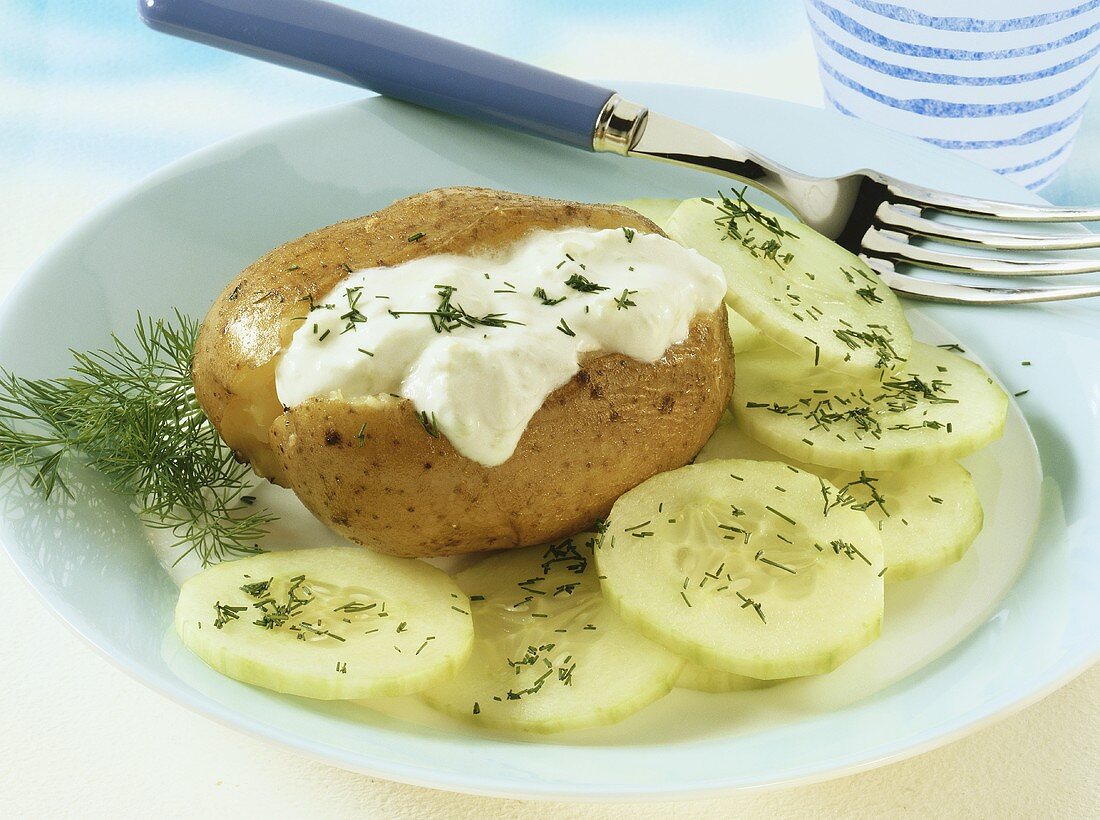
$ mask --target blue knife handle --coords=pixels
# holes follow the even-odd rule
[[[610,90],[319,0],[138,0],[139,13],[146,24],[156,30],[358,86],[433,109],[492,124],[504,126],[592,151],[593,132],[600,112],[612,94]]]

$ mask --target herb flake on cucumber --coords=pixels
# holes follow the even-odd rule
[[[670,237],[721,265],[728,283],[726,302],[770,339],[811,364],[860,377],[872,377],[903,365],[911,351],[912,334],[897,297],[862,260],[802,223],[751,204],[745,199],[743,191],[717,197],[684,200],[663,226]]]
[[[838,489],[837,494],[822,498],[823,506],[840,504],[865,512],[878,529],[883,543],[885,568],[884,579],[888,584],[922,576],[960,560],[980,533],[984,520],[984,512],[970,473],[954,460],[898,471],[867,470],[851,471],[811,465],[788,458],[751,438],[731,419],[720,425],[697,458],[697,463],[718,459],[745,458],[766,461],[778,461],[821,476]]]
[[[759,348],[737,358],[737,375],[731,408],[737,423],[752,437],[789,458],[813,464],[849,470],[895,470],[928,465],[969,455],[1001,437],[1007,413],[1007,395],[980,366],[950,351],[916,342],[910,360],[896,371],[867,378],[848,377],[816,367],[777,345]]]
[[[883,612],[883,549],[877,530],[864,513],[842,506],[825,511],[821,502],[825,490],[835,496],[837,489],[816,475],[776,462],[716,460],[659,474],[623,495],[614,505],[597,552],[605,598],[624,620],[639,631],[693,663],[749,677],[769,679],[827,673],[878,636]]]
[[[210,567],[184,582],[176,608],[175,628],[183,643],[216,671],[238,680],[280,692],[318,699],[352,699],[409,694],[453,676],[469,655],[474,640],[469,600],[444,572],[420,560],[390,557],[355,546],[267,553]]]
[[[477,638],[471,659],[454,679],[425,691],[422,696],[430,705],[453,716],[494,728],[547,733],[617,722],[668,693],[673,686],[684,660],[629,628],[604,602],[593,556],[596,535],[588,533],[547,546],[508,550],[486,557],[457,575],[456,582],[470,595]]]

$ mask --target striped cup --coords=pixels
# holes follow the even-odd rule
[[[1050,182],[1068,157],[1088,99],[1090,82],[1100,62],[1100,0],[968,0],[897,0],[894,4],[872,0],[805,0],[827,101],[837,110],[956,151],[1034,190]]]

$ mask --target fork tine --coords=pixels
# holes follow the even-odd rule
[[[898,293],[927,301],[961,304],[988,305],[1019,304],[1069,300],[1092,297],[1100,297],[1100,287],[1078,286],[1067,286],[1012,288],[955,284],[922,279],[897,272],[891,262],[873,257],[865,257],[869,265],[891,289]]]
[[[908,235],[950,243],[982,248],[1029,251],[1046,250],[1078,250],[1100,248],[1100,234],[1091,233],[1053,234],[1024,233],[978,228],[931,220],[921,216],[919,209],[908,206],[883,203],[875,213],[876,221],[890,230]]]
[[[1100,208],[1069,207],[1002,202],[953,194],[920,187],[889,178],[885,183],[888,194],[886,200],[899,204],[910,205],[922,210],[930,208],[953,214],[999,220],[1030,222],[1091,222],[1100,221]]]
[[[1086,259],[1022,259],[984,257],[950,252],[928,247],[915,246],[873,227],[864,236],[861,242],[862,251],[894,263],[907,264],[955,273],[997,276],[1043,276],[1084,274],[1100,271],[1100,260]]]

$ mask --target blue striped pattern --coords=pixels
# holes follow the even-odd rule
[[[945,118],[969,118],[990,117],[1025,113],[1054,105],[1083,90],[1091,82],[1095,68],[1081,81],[1055,94],[1033,100],[1021,100],[1002,103],[959,103],[933,98],[921,98],[903,99],[880,93],[845,75],[823,62],[821,66],[822,70],[839,82],[869,98],[888,106],[926,116]]]
[[[931,12],[952,7],[938,0],[907,0],[890,4],[873,0],[805,0],[828,104],[845,115],[867,119],[949,149],[964,152],[972,159],[1033,189],[1047,183],[1068,158],[1100,59],[1100,0],[1053,2],[1049,0],[1013,0],[1010,18],[939,16]]]
[[[949,48],[898,40],[885,36],[845,14],[835,7],[820,0],[807,0],[808,4],[840,29],[868,44],[907,56],[966,61],[997,59],[1009,59],[1042,54],[1081,41],[1100,29],[1100,21],[1087,27],[1056,39],[1018,47],[983,50]]]
[[[1002,139],[980,140],[945,139],[924,136],[924,141],[946,149],[960,151],[1025,146],[1044,140],[1078,125],[1085,113],[1086,105],[1082,106],[1070,116],[1060,121],[1053,123]],[[825,96],[830,105],[841,114],[854,118],[859,118],[857,114],[848,109],[826,90]]]
[[[1000,32],[1037,27],[1067,20],[1100,7],[1100,0],[1091,0],[1078,6],[1054,12],[1000,20],[996,20],[962,17],[947,17],[928,15],[916,9],[868,0],[852,0],[853,4],[861,8],[895,20],[940,30],[976,32]]]
[[[831,38],[824,30],[811,20],[811,28],[816,36],[833,51],[851,61],[892,77],[939,85],[967,85],[976,86],[1017,84],[1047,78],[1084,64],[1100,53],[1100,42],[1082,54],[1062,63],[1043,69],[1017,74],[980,75],[976,76],[934,72],[894,64],[863,55]]]

